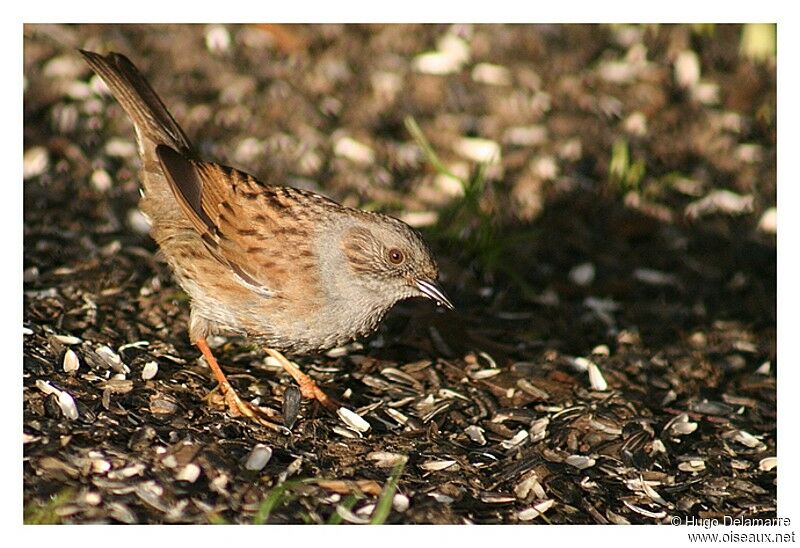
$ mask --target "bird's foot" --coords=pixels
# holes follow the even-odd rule
[[[315,399],[328,410],[335,413],[341,405],[322,391],[313,379],[304,373],[294,364],[279,352],[267,347],[266,352],[276,360],[294,379],[297,383],[304,398]]]

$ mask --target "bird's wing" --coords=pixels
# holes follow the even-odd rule
[[[240,280],[253,289],[270,295],[288,290],[304,290],[297,286],[298,271],[304,270],[306,281],[317,274],[313,245],[314,211],[329,207],[333,202],[315,194],[288,187],[264,185],[248,174],[219,164],[193,160],[167,146],[161,145],[156,150],[160,162],[180,206],[213,256],[233,270]]]

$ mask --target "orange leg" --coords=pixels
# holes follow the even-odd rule
[[[258,423],[271,429],[282,432],[287,430],[283,427],[268,420],[273,416],[267,408],[262,408],[240,399],[238,395],[228,381],[212,353],[204,337],[196,341],[195,344],[200,350],[213,373],[223,394],[230,413],[234,416],[245,416]]]
[[[276,360],[294,379],[299,385],[302,395],[307,398],[318,400],[324,407],[330,411],[335,412],[338,408],[337,404],[319,388],[315,381],[301,371],[281,353],[273,349],[267,348],[266,352]]]

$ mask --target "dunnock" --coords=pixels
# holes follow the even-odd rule
[[[102,78],[134,123],[142,164],[141,177],[144,189],[139,207],[152,221],[151,233],[191,301],[189,335],[212,369],[232,415],[243,415],[275,429],[270,411],[241,400],[224,376],[205,339],[212,334],[253,337],[294,377],[305,397],[315,398],[328,408],[336,407],[314,382],[280,353],[308,353],[332,348],[374,331],[388,310],[399,300],[411,297],[427,297],[451,309],[452,305],[437,284],[438,267],[422,237],[407,224],[388,216],[345,207],[318,194],[285,186],[267,185],[236,169],[199,159],[187,137],[137,68],[122,54],[101,55],[81,50],[88,64]]]

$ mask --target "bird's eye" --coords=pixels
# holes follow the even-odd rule
[[[391,263],[395,265],[400,265],[404,260],[404,256],[403,252],[396,248],[393,248],[388,251],[388,258]]]

